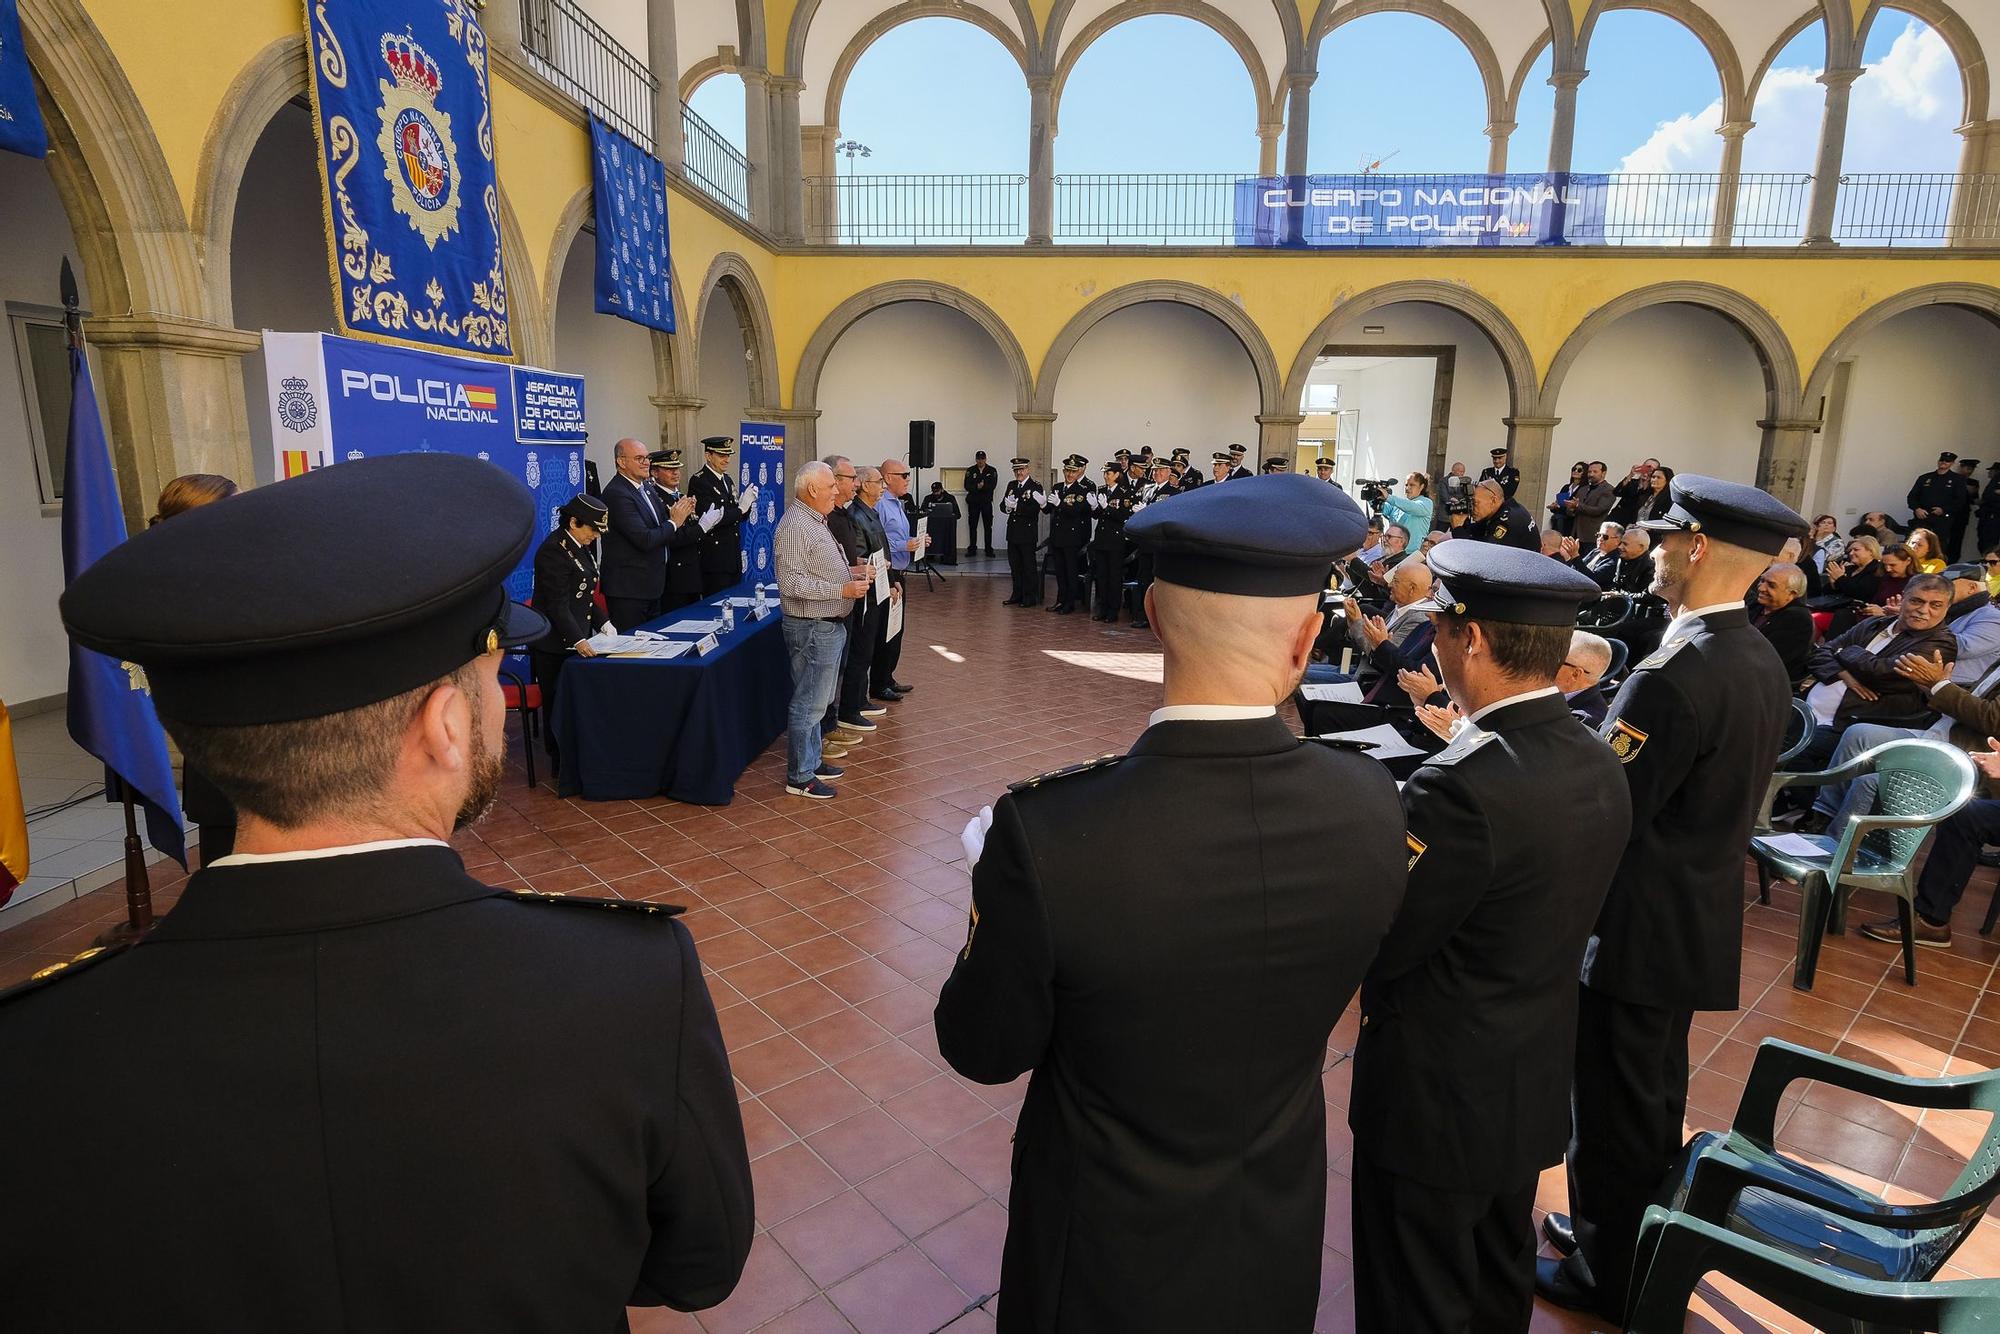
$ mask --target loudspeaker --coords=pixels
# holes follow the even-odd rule
[[[930,468],[935,466],[935,422],[928,420],[909,422],[909,436],[908,461],[913,468]]]

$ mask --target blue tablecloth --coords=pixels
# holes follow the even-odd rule
[[[683,802],[721,805],[732,801],[734,783],[755,757],[785,731],[791,690],[788,660],[774,591],[766,590],[773,607],[766,620],[755,621],[739,607],[735,627],[708,656],[667,659],[572,658],[563,669],[551,720],[560,750],[559,794],[597,800],[636,799],[663,794]],[[747,583],[634,628],[660,630],[677,621],[719,619],[719,600],[753,593]]]

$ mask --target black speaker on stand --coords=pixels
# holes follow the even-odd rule
[[[915,474],[912,494],[918,497],[924,496],[922,475],[923,469],[935,467],[935,422],[930,420],[911,420],[909,426],[908,460]],[[913,563],[912,569],[924,573],[928,592],[932,579],[947,581],[947,577],[937,570],[927,550],[923,560]]]

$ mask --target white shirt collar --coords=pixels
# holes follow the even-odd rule
[[[1733,610],[1744,610],[1744,604],[1740,601],[1709,605],[1690,609],[1684,609],[1673,618],[1662,639],[1662,645],[1675,641],[1680,633],[1693,621],[1711,614]]]
[[[1524,701],[1559,694],[1559,688],[1553,685],[1511,695],[1489,703],[1467,717],[1467,721],[1476,725],[1482,719],[1496,711]]]
[[[444,841],[428,838],[384,840],[351,845],[263,854],[232,853],[205,865],[215,867],[238,866],[320,859],[404,848],[426,846],[449,847]]]
[[[1190,705],[1164,706],[1153,711],[1149,718],[1148,726],[1170,721],[1234,721],[1276,716],[1276,708],[1272,705],[1253,706],[1243,705],[1198,704]]]

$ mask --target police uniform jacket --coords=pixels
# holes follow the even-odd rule
[[[1124,528],[1138,497],[1137,489],[1121,481],[1113,485],[1101,489],[1102,505],[1094,510],[1096,521],[1090,544],[1095,549],[1121,552],[1125,549]]]
[[[1441,1190],[1470,1193],[1515,1191],[1563,1156],[1570,1129],[1569,1091],[1578,1003],[1576,970],[1627,838],[1630,816],[1615,758],[1556,692],[1500,707],[1415,771],[1401,793],[1408,821],[1409,884],[1399,912],[1363,987],[1363,1016],[1348,1117],[1357,1149],[1378,1166]],[[1545,825],[1549,810],[1565,812],[1564,833],[1553,839]]]
[[[1469,520],[1457,534],[1466,538],[1503,544],[1530,550],[1539,550],[1539,535],[1535,525],[1525,508],[1511,498],[1484,520]]]
[[[577,642],[589,637],[608,622],[607,615],[598,608],[595,597],[599,575],[593,548],[576,543],[562,527],[546,536],[536,551],[533,561],[533,605],[551,624],[547,637],[531,646],[539,651],[560,654],[570,651]]]
[[[1790,682],[1775,651],[1738,606],[1709,613],[1669,629],[1665,645],[1634,668],[1614,699],[1601,734],[1621,762],[1632,809],[1632,833],[1585,956],[1581,980],[1610,998],[1653,1007],[1731,1010],[1737,1008],[1742,934],[1743,857],[1756,806],[1763,796],[1790,712]]]
[[[1311,1329],[1318,1297],[1326,1171],[1322,1070],[1327,1039],[1387,928],[1406,879],[1401,813],[1387,771],[1358,753],[1298,740],[1275,716],[1235,721],[1165,721],[1149,727],[1124,759],[1021,785],[1002,797],[973,876],[973,915],[966,947],[941,991],[935,1022],[941,1053],[965,1077],[996,1085],[1033,1070],[1015,1134],[1009,1229],[1002,1260],[1000,1329],[1011,1331],[1295,1331]],[[1129,830],[1163,803],[1212,810],[1248,802],[1257,819],[1213,821],[1178,839],[1134,838]]]
[[[1950,519],[1962,518],[1970,508],[1970,501],[1962,478],[1949,472],[1941,474],[1934,471],[1921,475],[1916,479],[1906,497],[1907,503],[1911,508],[1942,509]]]
[[[964,477],[965,493],[970,505],[990,504],[997,484],[998,476],[997,470],[992,464],[975,464],[966,470]]]
[[[752,1185],[730,1068],[691,936],[671,916],[640,905],[523,901],[473,880],[450,847],[424,844],[325,858],[201,869],[176,906],[141,944],[0,999],[0,1065],[62,1095],[12,1099],[0,1170],[14,1203],[0,1223],[0,1304],[13,1331],[281,1330],[302,1334],[465,1329],[562,1333],[623,1329],[626,1303],[702,1308],[727,1296],[746,1260],[753,1227]],[[115,1278],[105,1268],[107,1217],[161,1221],[118,1251]],[[135,1108],[143,1109],[144,1145],[127,1153]]]
[[[1051,548],[1082,548],[1087,545],[1092,511],[1088,504],[1088,497],[1095,487],[1086,479],[1079,479],[1075,484],[1059,483],[1049,492],[1053,504],[1048,541]]]
[[[696,501],[695,518],[713,508],[720,508],[723,517],[699,539],[698,565],[701,570],[714,573],[727,572],[733,578],[741,576],[742,562],[739,530],[741,519],[735,480],[726,473],[719,473],[705,463],[688,482],[687,491]]]
[[[1008,482],[1003,499],[1012,499],[1016,504],[1007,512],[1006,537],[1007,543],[1034,545],[1039,538],[1039,519],[1042,508],[1047,502],[1047,494],[1038,481],[1031,477],[1025,480],[1012,479]]]
[[[1254,475],[1249,469],[1241,465],[1236,465],[1232,469],[1229,475],[1229,480],[1247,479]]]
[[[690,521],[677,526],[667,545],[668,555],[666,591],[690,599],[698,599],[702,590],[699,564],[702,533],[691,515]],[[668,510],[682,498],[682,491],[654,485],[654,499]]]
[[[1481,471],[1478,480],[1492,479],[1499,483],[1508,502],[1514,500],[1519,483],[1519,469],[1510,465],[1503,468],[1496,468],[1489,466]]]
[[[667,548],[675,533],[657,489],[648,482],[636,482],[619,473],[603,486],[601,496],[608,512],[609,528],[602,538],[601,581],[606,597],[658,599],[666,587]]]

